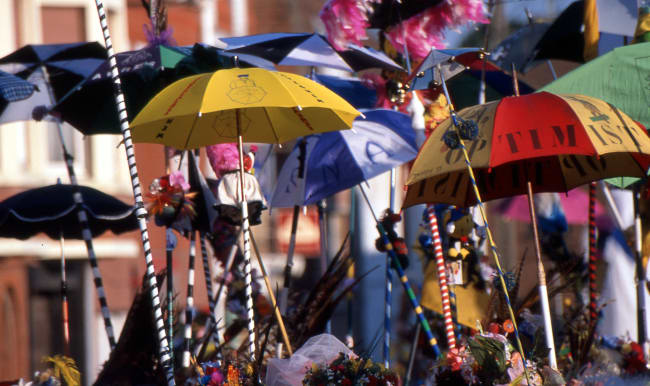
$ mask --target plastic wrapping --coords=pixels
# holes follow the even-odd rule
[[[268,363],[265,384],[268,386],[301,386],[306,373],[313,363],[320,364],[328,364],[338,357],[341,352],[349,355],[354,356],[353,352],[334,336],[329,334],[321,334],[311,338],[288,359],[270,359]]]

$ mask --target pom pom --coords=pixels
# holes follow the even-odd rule
[[[421,246],[426,249],[431,248],[431,247],[433,243],[432,238],[430,235],[422,233],[422,234],[419,235],[418,240]]]
[[[208,146],[206,148],[207,154],[211,165],[216,175],[217,179],[219,179],[226,173],[233,170],[237,170],[239,167],[239,152],[235,143],[226,143],[224,144],[220,144]]]
[[[477,138],[479,131],[478,126],[475,121],[471,120],[465,120],[459,117],[458,116],[459,124],[458,128],[460,136],[463,140],[473,140]]]
[[[371,9],[371,4],[377,0],[329,0],[323,7],[319,15],[326,28],[328,40],[337,51],[345,50],[349,43],[353,43],[358,45],[362,45],[361,41],[367,39],[366,29],[369,27],[368,14]]]
[[[455,130],[456,129],[449,129],[443,136],[443,142],[451,149],[456,149],[460,147],[460,140],[458,134]]]

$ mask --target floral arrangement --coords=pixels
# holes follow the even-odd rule
[[[254,377],[254,373],[252,365],[248,364],[244,366],[234,363],[229,363],[222,366],[215,362],[206,362],[194,367],[197,374],[196,380],[196,384],[206,386],[241,386],[251,384]]]
[[[185,180],[183,175],[179,170],[170,174],[154,179],[149,187],[149,191],[146,195],[147,204],[146,205],[149,215],[154,215],[158,225],[164,225],[168,226],[180,217],[193,218],[196,214],[194,207],[193,199],[197,193],[189,193],[190,186]]]
[[[337,385],[349,386],[356,385],[383,386],[396,385],[401,384],[398,376],[390,370],[385,369],[382,365],[373,362],[369,359],[365,359],[342,353],[338,357],[328,365],[324,366],[320,366],[314,363],[311,368],[307,372],[302,385],[316,386]]]

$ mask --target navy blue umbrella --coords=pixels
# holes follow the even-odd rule
[[[40,233],[44,233],[54,239],[58,239],[62,233],[65,238],[82,239],[81,226],[77,217],[77,209],[81,205],[87,214],[89,228],[93,236],[98,236],[109,230],[117,234],[138,228],[134,206],[125,203],[105,193],[89,187],[63,184],[57,184],[39,188],[33,189],[22,192],[8,198],[0,203],[0,237],[6,237],[24,240]],[[78,191],[84,200],[82,204],[75,203],[74,195]]]
[[[219,39],[227,44],[226,51],[259,56],[278,65],[295,66],[305,66],[316,67],[321,66],[339,69],[350,72],[354,72],[372,68],[377,68],[398,71],[405,70],[382,52],[366,47],[351,45],[344,51],[338,51],[334,49],[323,35],[312,33],[269,33],[263,34],[226,38]]]
[[[0,70],[11,73],[36,84],[42,92],[51,92],[49,104],[52,105],[70,90],[82,81],[94,71],[107,57],[105,48],[96,42],[81,42],[79,43],[36,45],[27,45],[0,59]],[[31,109],[26,119],[31,119]]]

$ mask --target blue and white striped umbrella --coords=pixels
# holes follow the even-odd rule
[[[407,114],[385,109],[374,109],[361,111],[366,116],[355,119],[351,130],[324,133],[303,138],[307,141],[304,179],[299,178],[299,146],[295,147],[285,162],[278,176],[276,187],[271,200],[271,207],[289,207],[313,204],[322,199],[349,188],[412,160],[418,154],[414,131],[411,125],[411,119]]]

